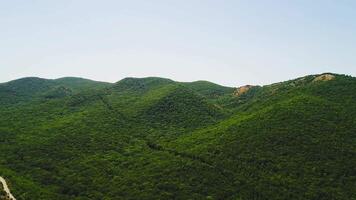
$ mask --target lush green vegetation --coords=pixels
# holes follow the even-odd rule
[[[296,199],[356,199],[356,78],[334,74],[334,79],[315,81],[315,75],[266,86],[253,88],[238,97],[234,95],[234,88],[225,87],[204,81],[182,83],[160,78],[126,78],[114,84],[98,82],[77,78],[66,78],[51,80],[36,78],[26,78],[0,84],[0,176],[6,177],[13,193],[18,200],[25,199],[61,200],[66,199],[80,200],[139,199],[229,199],[233,200]]]

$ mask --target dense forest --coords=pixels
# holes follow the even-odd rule
[[[319,74],[264,86],[248,86],[237,88],[225,87],[207,81],[179,82],[168,79],[152,77],[146,78],[126,78],[115,83],[98,82],[80,78],[43,79],[34,77],[24,78],[0,84],[0,176],[5,177],[13,195],[19,200],[148,200],[165,199],[194,200],[199,199],[214,200],[281,200],[300,199],[321,200],[326,199],[345,200],[356,199],[356,77],[334,74]]]

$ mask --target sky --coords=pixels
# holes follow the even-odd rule
[[[44,0],[0,0],[0,83],[23,77],[34,76],[45,78],[56,78],[68,76],[80,77],[109,82],[115,82],[126,77],[137,77],[158,76],[180,81],[206,80],[229,86],[239,86],[247,84],[263,85],[291,79],[310,74],[330,72],[356,76],[356,1],[349,0],[186,0]]]

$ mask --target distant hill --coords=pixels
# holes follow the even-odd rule
[[[204,81],[185,83],[157,77],[139,78],[126,78],[115,83],[107,83],[69,77],[58,79],[24,78],[0,84],[0,176],[6,177],[10,183],[11,191],[17,199],[69,200],[110,199],[204,199],[259,200],[272,199],[276,200],[303,199],[356,199],[356,176],[356,77],[326,73],[303,77],[266,86],[246,86],[235,88],[227,87]]]
[[[57,79],[46,79],[35,77],[28,77],[15,80],[0,84],[0,104],[12,104],[32,100],[37,99],[40,97],[47,96],[51,97],[62,96],[66,94],[72,93],[76,93],[87,90],[102,89],[112,84],[109,83],[93,81],[88,79],[68,77]]]

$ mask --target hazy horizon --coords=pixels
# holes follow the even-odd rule
[[[0,35],[0,83],[20,78],[32,76],[51,79],[70,76],[86,78],[99,81],[114,82],[126,77],[162,77],[184,82],[204,80],[227,86],[254,85],[264,85],[308,75],[328,72],[356,76],[356,61],[353,54],[356,50],[356,2],[343,0],[339,1],[320,0],[312,1],[288,1],[276,0],[267,2],[255,0],[249,1],[234,1],[230,0],[218,1],[165,1],[161,0],[151,1],[136,0],[131,2],[109,0],[99,1],[70,0],[56,1],[26,1],[16,0],[2,3],[0,10],[0,24],[2,28]]]

